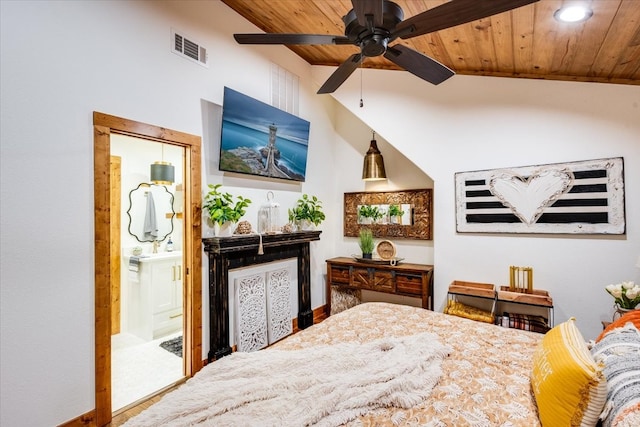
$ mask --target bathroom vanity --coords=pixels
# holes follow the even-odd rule
[[[183,320],[182,251],[153,254],[139,258],[138,272],[128,270],[128,331],[133,334],[145,340],[153,340],[177,331],[181,330]],[[125,262],[125,267],[129,266],[130,258],[126,257]]]

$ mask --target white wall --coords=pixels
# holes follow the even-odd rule
[[[639,204],[640,96],[638,87],[483,78],[458,76],[436,88],[403,73],[365,70],[364,108],[359,109],[359,85],[356,73],[337,93],[338,107],[331,96],[317,96],[314,92],[331,70],[310,67],[284,47],[238,47],[230,33],[257,31],[219,2],[182,1],[154,2],[1,1],[0,5],[1,167],[1,269],[1,425],[56,425],[94,409],[93,110],[203,136],[203,183],[222,183],[227,190],[255,200],[247,219],[253,220],[269,189],[284,207],[289,206],[303,193],[318,195],[329,214],[320,241],[312,244],[312,307],[324,305],[324,260],[335,255],[349,255],[358,248],[354,240],[342,237],[342,194],[346,191],[429,187],[433,178],[435,193],[435,240],[431,242],[403,242],[399,250],[416,261],[436,264],[436,307],[444,301],[444,290],[452,279],[503,282],[508,264],[532,264],[539,286],[553,291],[558,321],[575,314],[586,336],[594,337],[601,319],[610,318],[611,301],[601,287],[625,279],[640,279],[633,264],[640,253]],[[627,236],[526,236],[456,235],[454,218],[453,174],[459,171],[608,157],[625,156]],[[215,138],[202,116],[221,103],[225,85],[267,103],[271,61],[300,76],[300,116],[311,122],[310,163],[305,184],[291,184],[225,176],[207,166],[217,150]],[[374,129],[391,176],[390,184],[365,185],[359,180],[362,158]],[[210,49],[210,69],[201,67],[170,53],[170,31],[173,26]]]
[[[306,183],[300,184],[279,184],[249,179],[228,179],[218,172],[204,169],[210,155],[216,152],[215,138],[204,138],[203,182],[223,184],[228,191],[254,199],[253,211],[246,215],[252,221],[268,190],[272,189],[283,206],[290,206],[303,193],[315,194],[326,202],[330,212],[336,174],[326,167],[334,156],[331,98],[315,96],[315,89],[310,87],[310,67],[286,48],[239,49],[230,32],[256,30],[219,2],[182,1],[178,2],[64,1],[1,2],[0,6],[1,26],[1,199],[1,404],[0,425],[57,425],[94,409],[94,313],[93,140],[92,111],[97,111],[197,135],[204,135],[203,113],[208,103],[221,105],[224,85],[268,103],[271,61],[300,76],[300,116],[312,123]],[[334,231],[336,219],[330,215],[322,227],[321,241],[312,243],[312,307],[324,304],[323,285],[324,260],[333,254],[331,241],[341,234]],[[211,60],[208,70],[170,52],[172,27],[208,47]],[[205,338],[203,357],[209,348]],[[205,261],[203,272],[205,284],[207,268]]]
[[[593,340],[601,330],[601,320],[611,320],[614,300],[603,290],[605,285],[626,280],[640,281],[640,270],[634,266],[640,251],[640,87],[602,84],[461,76],[455,76],[439,86],[432,86],[407,73],[364,69],[364,108],[359,108],[360,82],[355,73],[335,94],[335,98],[348,110],[375,129],[434,180],[435,221],[434,232],[435,294],[436,309],[441,310],[446,298],[446,289],[452,280],[476,281],[501,285],[508,284],[508,265],[525,265],[534,267],[534,287],[550,291],[554,300],[556,324],[574,315],[585,338]],[[454,176],[456,172],[596,159],[620,156],[624,158],[626,218],[626,235],[534,235],[457,234],[455,224]],[[313,79],[323,82],[333,69],[314,66]]]

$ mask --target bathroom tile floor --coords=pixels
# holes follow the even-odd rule
[[[151,341],[145,341],[131,334],[123,333],[112,336],[112,411],[116,411],[153,393],[183,378],[183,362],[181,358],[160,347],[160,343],[183,334],[179,332]]]

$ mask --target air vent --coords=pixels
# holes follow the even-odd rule
[[[172,51],[178,55],[195,62],[203,66],[208,67],[208,60],[206,48],[195,42],[191,39],[173,30],[172,31],[172,41],[173,39]]]
[[[274,63],[271,64],[271,105],[294,115],[298,115],[299,97],[299,77]]]

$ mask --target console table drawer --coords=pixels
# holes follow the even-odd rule
[[[383,292],[395,293],[394,273],[390,271],[381,271],[372,269],[373,276],[371,282],[371,290]]]
[[[350,282],[350,268],[342,266],[330,266],[330,275],[331,279],[330,280],[334,283],[339,283],[348,285]]]
[[[373,268],[353,268],[351,274],[351,279],[350,286],[358,288],[382,292],[394,292],[395,289],[392,272],[382,271],[378,271]]]
[[[398,274],[396,277],[397,291],[399,293],[403,293],[410,294],[418,296],[422,295],[422,291],[423,285],[422,276]]]

